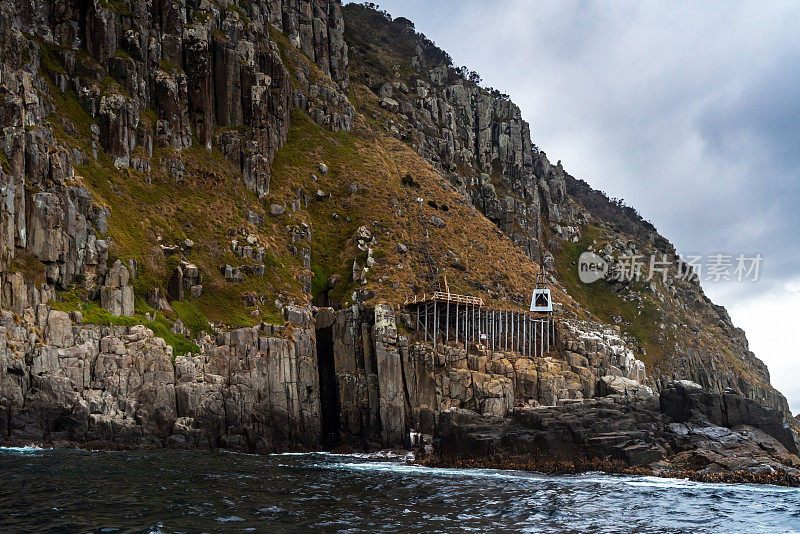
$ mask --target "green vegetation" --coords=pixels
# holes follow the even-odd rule
[[[632,287],[643,294],[641,307],[635,300],[626,300],[615,290],[613,285],[600,281],[590,284],[585,284],[579,280],[577,268],[578,257],[597,241],[601,239],[601,230],[593,226],[585,226],[583,230],[582,239],[576,243],[568,241],[563,243],[562,249],[555,254],[557,272],[559,281],[565,286],[569,294],[594,316],[607,323],[614,324],[614,317],[622,318],[621,330],[632,337],[646,349],[647,355],[636,355],[649,366],[655,364],[664,354],[664,343],[659,339],[660,333],[658,326],[662,314],[658,308],[645,293],[643,282],[635,282]]]
[[[74,91],[61,92],[50,80],[48,72],[64,72],[57,58],[57,47],[40,42],[44,57],[42,78],[48,83],[55,110],[51,122],[56,138],[63,144],[77,148],[89,156],[87,163],[75,166],[76,180],[89,187],[96,203],[107,208],[109,213],[107,238],[111,241],[110,258],[138,261],[138,276],[130,282],[139,298],[154,288],[164,288],[179,258],[165,259],[157,243],[176,244],[188,238],[198,244],[186,257],[198,266],[204,277],[202,297],[191,303],[177,303],[176,314],[193,333],[209,329],[208,322],[234,327],[249,326],[263,321],[282,322],[274,304],[276,286],[291,298],[301,297],[301,287],[296,275],[299,262],[287,249],[283,225],[264,216],[264,208],[257,195],[246,188],[240,174],[217,148],[210,151],[196,143],[190,148],[178,153],[169,148],[156,148],[151,159],[153,171],[149,173],[116,168],[111,157],[100,149],[96,162],[92,157],[91,128],[96,121],[83,110]],[[230,284],[224,281],[218,268],[222,265],[242,266],[250,261],[232,254],[228,233],[232,228],[258,234],[260,243],[267,249],[265,256],[266,273],[263,278],[249,277],[241,284]],[[248,210],[259,212],[270,224],[260,230],[250,226],[243,215]],[[179,160],[185,169],[186,180],[173,178],[167,171],[168,166]],[[144,126],[154,128],[159,117],[153,109],[146,109],[141,112]],[[246,306],[241,296],[247,293],[255,293],[263,304],[254,309]],[[112,78],[107,77],[99,86],[119,92],[123,91]],[[232,128],[245,138],[252,134],[252,128]],[[67,135],[61,124],[64,119],[74,126]],[[168,69],[176,67],[165,63],[162,68]]]
[[[90,324],[112,326],[132,326],[141,324],[152,330],[155,335],[164,339],[167,344],[173,347],[174,356],[200,352],[199,347],[180,334],[174,334],[171,330],[172,323],[160,312],[155,312],[153,321],[145,319],[145,313],[153,313],[153,309],[147,306],[141,298],[136,299],[134,317],[117,317],[99,306],[96,302],[82,300],[77,290],[63,292],[58,295],[58,300],[51,302],[52,309],[64,311],[81,311],[84,323]]]
[[[173,301],[172,307],[177,315],[181,320],[186,328],[194,335],[198,334],[203,331],[208,332],[212,330],[205,315],[195,303],[188,301]]]
[[[0,149],[0,171],[7,173],[11,173],[11,169],[10,164],[7,158],[7,156],[4,150]]]
[[[17,249],[13,258],[10,263],[10,272],[21,272],[27,281],[32,282],[37,285],[45,282],[45,267],[28,249]]]
[[[352,257],[342,253],[349,239],[360,225],[359,220],[363,206],[348,206],[341,200],[350,196],[348,189],[352,176],[345,173],[344,169],[364,165],[364,159],[357,147],[352,134],[331,132],[318,126],[303,112],[294,109],[292,116],[292,123],[286,144],[276,155],[273,165],[271,188],[276,193],[276,199],[288,203],[299,186],[310,194],[320,187],[331,196],[323,200],[309,200],[315,204],[308,209],[307,215],[312,231],[312,296],[316,296],[327,288],[327,279],[338,273],[343,281],[330,292],[329,298],[341,303],[353,290],[351,279]],[[325,162],[331,170],[327,177],[322,177],[316,166],[321,162]],[[312,173],[319,175],[320,183],[314,182]],[[338,222],[333,220],[333,213],[339,214]],[[313,146],[317,150],[308,150]]]

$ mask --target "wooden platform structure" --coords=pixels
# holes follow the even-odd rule
[[[470,344],[480,344],[492,351],[517,352],[522,356],[539,357],[549,352],[551,347],[555,347],[555,320],[552,314],[500,308],[487,306],[482,298],[464,295],[453,294],[448,291],[436,291],[430,294],[415,295],[405,301],[404,306],[410,311],[417,331],[424,332],[425,341],[432,340],[435,349],[440,342],[462,344],[468,350]]]

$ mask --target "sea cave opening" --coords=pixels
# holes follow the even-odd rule
[[[336,382],[335,366],[333,344],[333,325],[317,329],[317,352],[320,392],[322,435],[322,447],[335,447],[340,442],[339,431],[339,422],[340,414],[338,388]]]

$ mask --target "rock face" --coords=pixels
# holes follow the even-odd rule
[[[132,317],[134,314],[134,292],[132,286],[129,285],[130,275],[129,270],[117,259],[110,269],[105,281],[105,285],[100,290],[100,299],[101,307],[110,311],[112,315],[119,316],[127,316]]]
[[[474,79],[454,67],[448,55],[419,33],[403,18],[393,20],[384,14],[360,5],[350,4],[343,9],[349,35],[354,35],[352,49],[355,78],[375,91],[383,109],[396,114],[391,123],[397,135],[410,142],[417,151],[443,172],[482,213],[496,224],[534,260],[541,261],[548,246],[544,235],[553,233],[563,238],[573,238],[577,232],[566,193],[565,174],[560,163],[552,166],[545,154],[532,144],[529,124],[521,118],[521,109],[498,91],[481,88]],[[410,85],[398,75],[388,79],[379,71],[369,68],[375,63],[366,59],[368,51],[357,45],[370,37],[370,31],[398,44],[394,53],[399,54],[412,72]]]
[[[584,309],[600,314],[603,321],[621,325],[630,334],[636,331],[643,346],[628,340],[637,354],[651,353],[652,376],[649,386],[656,390],[675,379],[691,379],[719,393],[731,388],[749,398],[789,414],[785,398],[770,386],[767,368],[750,352],[743,332],[733,326],[726,311],[710,302],[697,281],[678,280],[682,274],[673,246],[633,209],[569,175],[559,161],[554,164],[531,142],[531,127],[523,118],[519,107],[498,90],[481,87],[478,74],[453,64],[452,58],[423,35],[416,32],[413,23],[402,17],[396,19],[368,5],[350,3],[343,10],[350,47],[352,83],[370,94],[373,104],[359,110],[379,121],[387,131],[409,144],[447,178],[468,204],[479,210],[530,257],[568,286],[577,262],[574,243],[587,250],[597,246],[597,253],[610,263],[622,256],[641,255],[645,263],[668,256],[669,280],[662,283],[648,279],[645,290],[635,284],[611,283],[611,303],[600,305],[579,287],[566,287]],[[459,263],[438,261],[437,270],[458,269]],[[434,227],[444,227],[445,220],[435,216],[427,220]],[[631,303],[636,304],[635,316],[622,317],[624,310],[631,311]],[[404,178],[405,187],[414,188],[413,175]],[[618,369],[627,376],[634,370]],[[654,325],[646,337],[640,334]]]
[[[637,465],[671,461],[677,451],[694,454],[685,461],[724,466],[728,449],[752,453],[747,443],[760,443],[785,465],[793,465],[798,439],[786,420],[786,401],[768,387],[769,376],[723,311],[702,303],[739,351],[752,375],[713,372],[724,361],[680,350],[678,372],[648,378],[633,342],[614,327],[591,321],[560,320],[554,350],[539,359],[473,346],[438,345],[437,350],[397,327],[412,323],[367,286],[357,289],[343,310],[311,307],[314,220],[302,221],[302,211],[335,209],[324,217],[346,231],[347,248],[357,251],[350,278],[328,271],[322,281],[329,289],[365,286],[387,256],[383,222],[354,215],[364,183],[339,184],[344,173],[335,160],[313,159],[313,185],[278,199],[270,189],[273,158],[286,141],[295,109],[332,131],[349,131],[354,121],[349,71],[362,86],[354,89],[386,131],[405,140],[430,161],[463,197],[444,204],[414,196],[443,214],[423,218],[426,233],[458,233],[447,211],[478,208],[531,257],[553,272],[560,246],[579,237],[578,219],[587,220],[566,193],[570,177],[535,147],[519,108],[498,91],[483,89],[405,21],[393,21],[367,7],[347,6],[357,61],[349,62],[342,7],[338,0],[263,0],[252,2],[91,1],[72,5],[56,0],[0,0],[0,412],[0,441],[70,442],[109,447],[219,447],[258,452],[347,444],[367,448],[409,445],[409,432],[441,442],[440,454],[541,451],[607,455]],[[145,224],[133,217],[120,221],[109,203],[122,180],[137,181],[132,203],[161,192],[149,187],[168,180],[170,194],[203,175],[203,183],[216,184],[217,168],[205,175],[209,157],[247,186],[234,215],[238,228],[219,224],[223,244],[202,242],[182,213],[195,205],[160,209],[153,265],[115,257],[132,236],[118,230]],[[82,324],[82,313],[55,310],[56,291],[87,298],[116,316],[134,317],[134,284],[163,320],[185,306],[169,305],[222,292],[246,303],[257,317],[265,303],[283,311],[284,324],[220,330],[215,336],[196,335],[194,354],[181,355],[145,326],[105,327]],[[361,16],[376,17],[378,30],[406,45],[398,57],[404,64],[384,71],[364,57]],[[388,242],[403,257],[402,272],[413,271],[420,244],[409,235]],[[299,300],[273,285],[292,276],[302,283]],[[156,264],[169,266],[162,284],[141,289]],[[264,228],[275,222],[289,238],[284,251]],[[467,270],[458,252],[448,251],[452,269]],[[423,194],[424,189],[409,174],[401,183]],[[189,333],[180,319],[174,319],[172,334]],[[290,253],[297,261],[297,272],[279,260]],[[337,206],[342,191],[349,191],[353,205]],[[262,294],[250,289],[273,273]],[[720,391],[733,386],[751,400]],[[213,267],[199,261],[205,255],[219,258]],[[157,330],[162,327],[149,313],[145,322]],[[677,378],[693,378],[704,387],[681,382]]]
[[[0,220],[0,248],[5,262],[19,256],[32,257],[44,264],[48,286],[69,289],[76,281],[88,288],[104,288],[106,307],[121,315],[128,315],[129,291],[105,283],[109,242],[99,236],[108,233],[107,212],[82,185],[74,185],[75,166],[97,159],[102,148],[117,166],[149,174],[154,147],[180,152],[193,144],[192,135],[209,150],[215,145],[242,174],[246,185],[261,196],[269,194],[270,166],[275,153],[286,141],[292,107],[300,107],[316,121],[333,129],[346,130],[352,125],[353,109],[346,96],[349,82],[340,1],[251,1],[243,8],[222,9],[212,1],[201,5],[135,1],[116,3],[91,2],[80,9],[55,0],[0,2],[0,87],[5,95],[0,121],[3,162],[0,179],[3,208]],[[54,111],[51,89],[75,92],[79,106],[93,118],[91,148],[85,152],[62,144],[48,119]],[[27,306],[5,265],[0,265],[4,307],[25,310]],[[276,40],[284,38],[278,30],[284,30],[295,47],[306,54],[326,76],[309,76],[309,65],[289,54],[285,65]],[[175,156],[162,161],[172,177],[183,179],[183,163]],[[76,126],[64,118],[59,126],[69,135]],[[291,77],[297,78],[297,89],[292,88]]]
[[[173,349],[144,326],[108,328],[72,325],[68,313],[49,311],[43,305],[38,322],[43,325],[45,346],[27,347],[29,333],[25,327],[15,323],[7,311],[2,318],[0,356],[0,433],[5,440],[67,441],[114,447],[168,446],[177,447],[224,447],[238,450],[266,452],[283,448],[316,447],[320,440],[319,382],[315,355],[315,334],[309,313],[299,309],[286,311],[291,323],[291,336],[282,327],[243,328],[203,342],[200,354],[176,357],[173,365]],[[30,359],[22,357],[23,350],[32,355]]]
[[[652,397],[633,400],[617,394],[587,402],[547,408],[517,410],[507,418],[481,416],[466,410],[452,410],[441,413],[439,419],[437,452],[446,463],[467,460],[477,461],[484,465],[536,467],[548,463],[566,466],[591,465],[591,461],[617,462],[617,468],[646,468],[657,474],[691,474],[702,479],[729,480],[733,477],[767,475],[781,471],[798,480],[800,464],[796,437],[786,426],[780,413],[737,395],[710,393],[695,384],[677,382],[665,388],[660,401]],[[726,406],[735,407],[732,418],[721,415]]]
[[[468,347],[443,346],[438,351],[398,333],[395,311],[387,305],[343,309],[284,307],[285,326],[260,325],[198,339],[199,352],[173,358],[173,349],[144,326],[102,327],[72,324],[81,317],[39,305],[33,323],[16,320],[10,311],[0,315],[0,442],[82,443],[97,447],[217,447],[254,452],[316,448],[341,442],[364,448],[408,446],[411,433],[427,435],[443,463],[462,460],[524,462],[540,461],[577,463],[596,458],[667,475],[697,470],[703,474],[781,472],[798,477],[800,440],[783,414],[734,393],[713,393],[690,381],[677,381],[662,387],[660,399],[638,381],[616,374],[599,375],[615,367],[621,374],[627,350],[599,337],[585,342],[586,354],[598,358],[594,363],[574,349],[554,351],[552,357],[524,358],[514,353],[488,353],[479,344]]]

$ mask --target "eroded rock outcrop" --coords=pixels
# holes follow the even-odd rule
[[[292,107],[300,107],[319,123],[341,131],[351,128],[354,110],[346,95],[349,81],[340,4],[337,0],[247,3],[244,7],[230,5],[132,1],[112,3],[90,2],[80,8],[55,0],[0,2],[0,88],[6,96],[0,106],[1,139],[0,192],[3,207],[0,219],[0,275],[4,288],[14,283],[7,264],[18,256],[40,261],[48,285],[67,290],[77,283],[87,289],[127,290],[105,283],[108,253],[108,209],[94,199],[75,171],[76,166],[97,162],[104,151],[116,167],[144,173],[148,185],[155,147],[172,155],[158,159],[170,176],[181,182],[185,167],[178,154],[196,141],[209,150],[215,145],[240,172],[246,185],[261,196],[269,193],[270,169],[274,154],[286,141]],[[107,308],[117,314],[129,316],[131,295],[112,295],[105,290]],[[91,124],[75,126],[81,118],[57,99],[73,99],[91,119]],[[298,53],[282,53],[277,42],[284,40],[283,29]],[[83,133],[77,130],[85,126],[91,131],[88,145],[76,142]],[[25,272],[29,284],[38,273]],[[5,300],[4,306],[26,308]]]
[[[392,19],[388,15],[360,5],[347,5],[344,10],[349,34],[353,34],[354,78],[370,88],[380,100],[380,108],[395,114],[387,123],[387,129],[404,139],[451,180],[455,187],[488,218],[502,230],[534,260],[541,261],[550,245],[544,241],[551,235],[570,240],[578,234],[566,192],[565,174],[560,162],[554,165],[532,144],[530,126],[522,117],[520,108],[499,91],[480,87],[476,77],[454,66],[449,56],[421,34],[416,33],[413,25],[405,18]],[[375,67],[368,50],[358,46],[371,36],[370,32],[405,44],[395,49],[410,74],[390,73]]]
[[[678,476],[688,476],[703,480],[738,481],[758,481],[797,484],[800,480],[800,462],[795,435],[787,429],[781,414],[738,395],[711,393],[690,382],[675,382],[665,389],[660,402],[654,397],[632,399],[621,394],[556,407],[516,410],[507,418],[481,416],[467,410],[448,410],[439,416],[437,453],[440,466],[464,461],[486,466],[566,470],[602,468]],[[745,417],[721,418],[718,411],[722,406],[738,406],[736,414],[748,412]]]
[[[244,328],[202,341],[200,354],[173,357],[173,349],[143,325],[128,327],[96,327],[72,323],[69,314],[40,306],[37,325],[18,324],[7,311],[2,318],[0,344],[0,432],[5,440],[87,443],[105,447],[171,446],[176,447],[222,447],[240,450],[266,452],[282,448],[317,447],[320,440],[320,405],[314,329],[309,312],[299,309],[287,309],[287,327]]]

